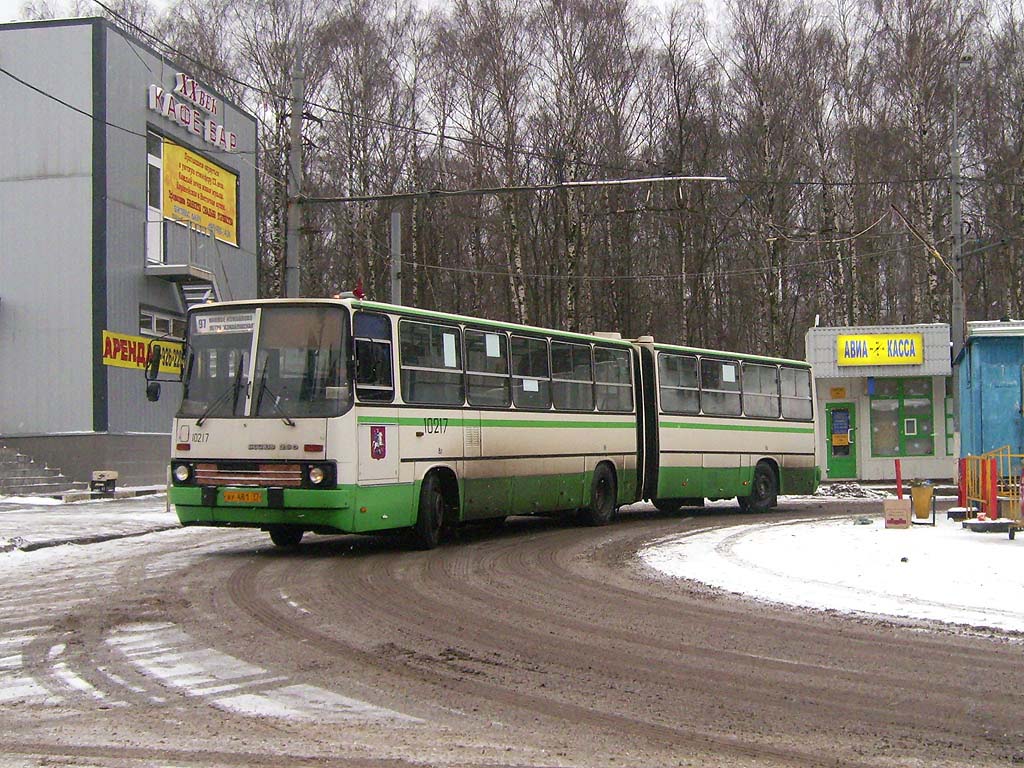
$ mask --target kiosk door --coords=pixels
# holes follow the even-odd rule
[[[855,403],[827,403],[826,407],[827,419],[826,447],[827,461],[827,474],[829,479],[853,479],[857,477],[856,447],[854,443],[855,430]]]

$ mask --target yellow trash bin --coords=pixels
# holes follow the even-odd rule
[[[914,515],[918,520],[928,519],[931,514],[933,491],[932,485],[920,485],[912,486],[910,490]]]

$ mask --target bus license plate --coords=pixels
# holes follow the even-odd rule
[[[232,491],[228,490],[223,492],[223,501],[226,503],[247,503],[251,504],[263,502],[263,491]]]

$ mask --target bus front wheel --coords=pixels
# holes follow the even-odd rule
[[[426,550],[436,548],[440,542],[441,531],[444,520],[445,504],[440,481],[436,474],[427,476],[422,485],[421,489],[417,519],[412,531],[413,537],[413,543],[416,548]]]
[[[285,526],[272,526],[267,529],[274,545],[281,548],[291,548],[297,546],[300,542],[303,536],[303,530],[296,528]]]
[[[767,462],[759,462],[755,468],[750,495],[738,497],[739,504],[742,511],[759,513],[767,511],[777,505],[778,483],[774,469]]]
[[[604,525],[610,522],[616,509],[617,489],[615,474],[608,464],[599,464],[594,472],[592,482],[590,505],[583,514],[583,522],[592,526]]]

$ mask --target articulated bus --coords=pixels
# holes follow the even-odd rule
[[[810,366],[805,362],[664,345],[648,337],[625,341],[614,334],[583,335],[348,298],[326,300],[268,300],[200,305],[188,312],[181,404],[173,425],[169,496],[182,525],[263,528],[277,546],[296,546],[306,532],[329,534],[405,530],[419,549],[437,546],[443,530],[466,521],[574,511],[590,526],[608,523],[618,508],[647,498],[663,511],[736,496],[744,509],[768,510],[779,493],[812,493],[821,475],[814,460],[814,396]],[[148,395],[159,398],[159,341],[150,355]]]

